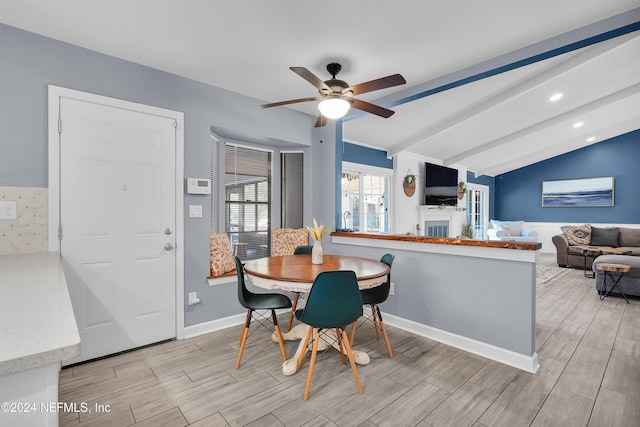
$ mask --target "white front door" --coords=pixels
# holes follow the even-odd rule
[[[60,98],[60,220],[62,236],[60,250],[81,339],[81,356],[64,363],[69,364],[176,337],[176,200],[176,121],[170,118],[68,98]]]

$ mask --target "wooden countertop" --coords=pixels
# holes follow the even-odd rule
[[[331,232],[331,236],[341,237],[362,238],[397,241],[460,246],[465,246],[510,249],[533,251],[541,249],[542,245],[540,242],[534,243],[530,243],[511,241],[496,241],[465,239],[443,238],[438,238],[419,236],[408,234],[384,234],[368,233],[346,232]]]
[[[60,253],[55,252],[0,256],[0,334],[2,341],[0,348],[0,376],[37,367],[53,364],[80,354],[80,338],[60,259]]]

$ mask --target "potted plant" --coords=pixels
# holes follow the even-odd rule
[[[409,170],[407,175],[404,177],[403,182],[403,188],[404,192],[408,197],[412,197],[415,192],[416,182],[416,176],[412,174],[410,170]]]
[[[462,233],[461,231],[462,236],[464,236],[470,239],[472,239],[474,230],[472,225],[468,223],[465,223],[462,228]]]

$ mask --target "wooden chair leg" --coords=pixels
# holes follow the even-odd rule
[[[336,338],[338,342],[339,350],[341,358],[342,365],[346,364],[345,356],[343,348],[341,336],[341,332],[339,328],[335,329],[336,334]]]
[[[379,322],[383,335],[386,345],[390,358],[393,358],[393,353],[384,324],[381,314],[378,307],[376,306],[377,309]]]
[[[290,311],[288,326],[287,331],[288,333],[291,329],[294,317],[294,313],[295,313],[300,295],[300,293],[296,291],[295,296],[292,304],[291,313]]]
[[[351,326],[350,337],[350,345],[353,345],[354,338],[355,336],[355,332],[357,324],[357,320],[353,322]]]
[[[297,371],[299,371],[302,365],[305,356],[307,351],[308,351],[308,345],[314,328],[310,327],[309,328],[307,334],[304,340],[302,353],[298,359],[297,364]]]
[[[313,333],[315,336],[314,341],[308,374],[306,383],[304,396],[303,399],[308,400],[312,376],[315,362],[317,353],[317,350],[320,338],[320,330]]]
[[[347,339],[346,332],[342,329],[343,338],[351,366],[358,391],[361,395],[363,392],[362,387],[360,381],[357,371],[351,347]]]
[[[247,316],[245,322],[244,328],[241,336],[239,350],[235,368],[238,369],[240,366],[244,348],[250,325],[252,317],[252,310],[248,310]]]
[[[370,307],[371,307],[372,317],[374,325],[376,336],[377,339],[380,339],[379,330],[378,320],[376,314],[376,306],[372,304]]]
[[[276,336],[277,336],[280,349],[283,359],[286,363],[287,359],[287,358],[284,346],[283,338],[281,333],[277,319],[276,313],[274,309],[272,309],[272,315]]]

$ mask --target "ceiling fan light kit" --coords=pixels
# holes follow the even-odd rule
[[[330,119],[337,119],[345,116],[349,110],[350,106],[349,102],[343,99],[339,98],[329,98],[324,100],[323,100],[318,104],[318,108],[322,115]]]
[[[331,79],[323,81],[307,69],[303,67],[290,67],[290,69],[313,85],[318,91],[320,96],[296,99],[261,105],[266,108],[302,102],[315,101],[321,101],[318,106],[321,113],[314,127],[320,127],[325,125],[328,119],[337,119],[345,116],[351,107],[382,117],[387,118],[394,114],[394,111],[385,108],[368,102],[353,98],[353,96],[404,84],[407,82],[400,74],[396,74],[362,83],[351,87],[346,82],[335,78],[341,69],[341,65],[337,63],[329,63],[326,70],[332,75]]]

